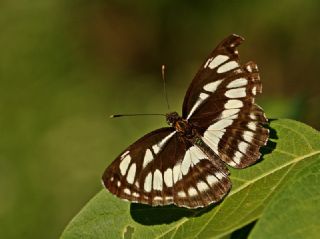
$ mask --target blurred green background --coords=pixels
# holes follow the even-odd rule
[[[275,1],[152,1],[131,1],[75,0],[71,1],[53,0],[1,0],[0,8],[0,160],[0,238],[57,238],[67,223],[95,193],[101,189],[100,178],[105,168],[122,150],[136,139],[151,130],[165,125],[164,118],[151,116],[131,118],[109,119],[108,114],[119,113],[167,112],[162,92],[161,64],[167,64],[166,76],[169,98],[172,108],[180,112],[185,91],[203,60],[220,41],[231,33],[237,33],[247,39],[240,49],[242,63],[252,59],[258,63],[265,91],[258,101],[264,108],[268,117],[273,118],[287,117],[299,120],[319,129],[320,125],[319,67],[320,41],[319,21],[320,1],[299,1],[295,0]]]

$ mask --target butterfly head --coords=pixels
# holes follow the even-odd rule
[[[170,126],[174,126],[177,121],[181,120],[181,118],[178,114],[177,112],[171,112],[166,114],[166,120],[167,122]]]

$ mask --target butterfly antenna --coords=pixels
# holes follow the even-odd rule
[[[140,114],[118,114],[110,115],[110,118],[115,118],[127,116],[165,116],[166,118],[166,114],[156,113],[144,113]],[[169,103],[166,89],[165,72],[165,65],[162,65],[162,71],[163,89],[164,97],[165,97],[168,109],[169,111],[170,107]]]
[[[170,110],[170,106],[169,104],[168,97],[166,89],[165,73],[165,65],[162,65],[162,74],[163,86],[163,90],[164,96],[166,100],[168,110]]]
[[[146,113],[144,114],[118,114],[110,115],[110,118],[114,118],[126,116],[166,116],[165,114],[155,113],[149,113],[151,114]]]

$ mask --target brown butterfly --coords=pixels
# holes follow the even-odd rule
[[[251,61],[245,64],[240,64],[237,47],[243,40],[241,36],[231,35],[218,45],[204,62],[189,87],[185,96],[181,116],[174,112],[166,114],[166,119],[170,127],[160,128],[144,136],[123,151],[105,171],[102,178],[104,186],[112,193],[120,198],[135,202],[147,204],[154,206],[172,204],[183,207],[192,208],[203,207],[221,200],[229,191],[231,187],[227,165],[236,168],[244,168],[256,162],[260,157],[259,148],[267,143],[269,131],[263,126],[267,121],[263,111],[254,101],[255,96],[262,91],[257,65]]]

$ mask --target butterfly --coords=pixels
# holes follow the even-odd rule
[[[264,127],[267,122],[264,112],[255,102],[255,97],[262,92],[262,86],[257,65],[252,61],[245,64],[240,64],[237,48],[243,41],[243,37],[233,34],[224,39],[210,54],[199,69],[187,91],[184,100],[182,110],[182,116],[175,112],[166,114],[166,120],[169,126],[152,131],[138,140],[123,151],[111,164],[105,171],[102,177],[102,181],[107,190],[118,197],[133,202],[152,205],[152,206],[174,204],[180,207],[192,208],[203,207],[222,200],[228,193],[232,186],[227,165],[239,169],[247,167],[255,163],[260,157],[260,148],[266,144],[270,132]]]

